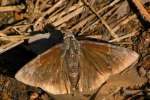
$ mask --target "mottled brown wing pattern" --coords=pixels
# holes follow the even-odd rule
[[[80,74],[79,87],[79,91],[83,92],[87,93],[86,92],[96,89],[107,80],[110,75],[114,74],[119,73],[128,67],[138,59],[138,54],[135,52],[131,50],[125,48],[112,45],[111,44],[103,43],[88,41],[80,41],[81,48],[80,63]]]
[[[62,52],[62,45],[58,45],[53,47],[41,55],[40,55],[36,58],[27,64],[21,69],[18,72],[15,76],[16,79],[24,83],[32,86],[39,87],[46,91],[50,93],[57,94],[63,94],[70,93],[70,84],[66,69],[64,63],[62,56],[61,58]]]

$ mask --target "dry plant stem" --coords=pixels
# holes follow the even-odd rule
[[[150,89],[145,89],[147,90],[124,90],[125,93],[123,94],[128,95],[132,95],[137,94],[141,92],[150,92]]]
[[[6,34],[8,31],[9,30],[13,27],[11,26],[9,26],[7,27],[2,30],[0,30],[0,33],[2,33]]]
[[[140,11],[141,15],[143,15],[147,21],[149,21],[150,24],[150,16],[146,9],[144,7],[140,0],[132,0],[134,4],[135,4],[139,11]]]
[[[53,22],[58,18],[59,14],[61,13],[64,8],[65,7],[62,7],[60,8],[49,16],[47,20],[47,23],[52,23]],[[61,11],[61,12],[60,12],[60,11]]]
[[[8,36],[4,33],[0,32],[0,37],[3,36]]]
[[[65,16],[58,20],[53,23],[52,24],[57,27],[58,26],[65,22],[70,20],[72,18],[80,14],[81,12],[82,14],[83,9],[84,11],[83,7],[80,7],[80,8],[76,10]]]
[[[39,10],[39,5],[38,5],[40,1],[41,0],[36,0],[36,2],[34,8],[34,12],[35,12]]]
[[[17,33],[21,35],[25,34],[27,34],[23,32],[28,29],[32,24],[24,24],[26,25],[21,25],[13,26],[12,29],[14,29]],[[19,29],[20,28],[22,29]],[[20,30],[21,30],[21,31],[20,32]]]
[[[136,18],[137,17],[135,13],[134,15],[128,17],[117,25],[117,26],[114,27],[113,30],[115,32],[119,29],[120,29],[121,26],[126,24],[130,21]]]
[[[96,16],[92,14],[92,15],[89,16],[75,25],[69,30],[79,29],[79,28],[84,26],[89,20],[89,22],[94,19],[95,19]],[[97,13],[99,14],[104,11],[111,7],[112,7],[121,0],[116,0],[114,1],[110,4],[107,6],[106,6],[98,11]]]
[[[63,10],[65,11],[62,11],[58,17],[59,18],[60,18],[68,13],[72,12],[72,11],[81,7],[82,5],[83,7],[83,3],[81,2],[77,3],[79,4],[74,4],[74,5],[66,9]]]
[[[41,17],[35,22],[34,26],[35,30],[37,26],[40,22],[41,21],[42,21],[45,16],[52,13],[54,11],[59,7],[63,5],[65,1],[66,0],[61,0],[59,1],[53,6],[46,11],[47,12],[42,13]]]
[[[39,5],[40,0],[37,0],[34,6],[33,13],[36,14],[41,14],[41,10],[40,9],[41,7]],[[29,8],[29,10],[30,10],[30,9]]]
[[[44,9],[49,7],[49,8],[53,5],[47,5],[47,2],[50,0],[41,0],[42,2],[41,6],[40,4],[40,9],[41,11],[44,10]]]
[[[114,44],[118,44],[121,45],[119,44],[124,45],[128,44],[129,46],[129,44],[132,45],[134,43],[132,42],[117,42]]]
[[[130,37],[135,36],[138,31],[137,30],[135,31],[131,32],[133,33],[127,34],[125,35],[115,39],[108,41],[111,42],[118,42],[126,38]]]
[[[78,29],[82,27],[89,21],[93,20],[95,17],[94,15],[92,16],[93,15],[89,16],[85,19],[81,21],[72,27],[70,30]]]
[[[25,31],[33,24],[23,24],[25,25],[20,25],[12,26],[11,28],[19,34],[21,35],[25,34],[24,31]],[[20,28],[20,29],[19,30],[19,28]],[[21,30],[21,31],[20,32],[20,30]]]
[[[104,21],[102,17],[101,20],[102,24],[103,23],[110,33],[112,37],[114,37],[116,40],[118,37],[118,36],[109,26],[105,20]]]
[[[114,0],[113,2],[103,8],[99,11],[97,12],[98,14],[107,9],[112,7],[120,1],[121,0]]]
[[[102,35],[89,35],[87,36],[84,37],[95,39],[97,39],[101,40],[102,39]]]
[[[70,9],[69,7],[67,11],[63,11],[54,15],[49,17],[48,20],[48,22],[53,22],[57,19],[61,19],[60,18],[68,13],[69,13],[75,10],[76,9],[80,8],[83,4],[84,3],[78,3],[80,4],[76,4],[70,7]]]
[[[25,6],[23,5],[18,5],[14,6],[0,6],[0,13],[5,12],[19,12],[23,10],[24,8],[25,10]]]
[[[34,9],[39,9],[39,4],[40,0],[36,0],[35,7]]]
[[[95,27],[97,23],[98,24],[100,21],[101,20],[96,20],[95,22],[90,25],[89,25],[86,27],[82,28],[81,33],[82,34],[83,34],[89,30]],[[106,13],[103,15],[103,18],[106,19],[108,19],[106,18],[112,14],[112,11],[113,13],[115,9],[116,10],[120,4],[118,5],[116,7],[116,5]]]
[[[89,30],[93,28],[94,29],[96,25],[97,24],[101,21],[98,20],[89,25],[84,27],[85,28],[82,28],[80,35],[81,33],[81,35],[88,31]]]
[[[0,40],[6,40],[15,41],[27,39],[31,38],[33,36],[20,35],[16,35],[12,36],[6,36],[0,37]]]
[[[17,33],[22,34],[19,30],[16,29],[18,28],[12,27],[12,29],[14,29]]]
[[[109,23],[112,28],[112,29],[118,25],[119,24],[130,16],[131,15],[125,15],[123,16],[114,22]]]
[[[121,89],[121,87],[117,87],[119,88],[115,88],[117,89],[113,91],[115,92],[113,92],[106,97],[101,100],[109,100],[107,99],[118,93]],[[115,98],[114,100],[116,100]]]
[[[103,17],[105,20],[110,16],[112,15],[114,11],[116,11],[121,4],[119,3],[118,5],[114,5],[113,8],[106,12],[103,16]]]
[[[93,7],[91,7],[89,3],[85,0],[83,0],[83,1],[90,9],[101,21],[103,25],[104,23],[105,28],[106,27],[113,37],[117,39],[118,37],[116,33],[114,32],[113,31],[109,26],[105,20],[101,17],[99,15],[95,10]]]
[[[23,21],[21,21],[17,23],[13,24],[15,25],[9,26],[7,27],[2,30],[0,30],[0,33],[4,33],[5,34],[11,29],[13,29],[13,27],[20,28],[18,27],[22,28],[20,27],[27,28],[25,30],[33,24],[29,24],[21,25],[20,24],[25,21],[24,19]]]

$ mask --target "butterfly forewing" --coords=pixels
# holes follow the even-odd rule
[[[88,92],[92,90],[96,89],[103,83],[107,80],[109,76],[114,74],[119,73],[128,67],[138,59],[138,55],[137,53],[133,51],[122,47],[118,47],[110,44],[104,43],[95,42],[89,41],[81,41],[80,43],[81,47],[81,51],[80,62],[80,75],[79,86],[79,90],[83,92]]]
[[[62,45],[58,45],[50,49],[41,55],[40,55],[36,58],[24,66],[16,75],[16,79],[24,83],[32,86],[39,87],[46,91],[50,93],[57,94],[63,94],[70,93],[70,84],[66,70],[64,63],[64,58],[63,60],[61,56],[62,54]]]

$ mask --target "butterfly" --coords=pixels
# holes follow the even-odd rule
[[[24,83],[32,86],[39,87],[49,93],[54,94],[70,94],[75,91],[77,91],[83,93],[87,93],[94,90],[99,88],[109,77],[111,75],[113,75],[121,72],[127,68],[137,60],[139,56],[137,53],[129,49],[121,47],[106,43],[99,42],[88,40],[80,40],[79,42],[71,32],[66,32],[64,36],[64,42],[60,44],[58,44],[49,49],[28,63],[24,66],[16,73],[15,78],[20,81]]]

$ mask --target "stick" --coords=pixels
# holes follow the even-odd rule
[[[66,1],[65,0],[61,0],[59,1],[53,6],[41,15],[41,17],[35,22],[34,26],[35,30],[40,21],[44,20],[43,19],[46,15],[51,13],[56,10],[56,9],[62,5],[64,5],[62,4]]]
[[[82,2],[78,2],[80,3],[74,5],[69,8],[68,8],[67,12],[66,10],[59,13],[53,16],[51,16],[48,18],[48,22],[54,22],[55,20],[59,18],[60,20],[60,18],[68,13],[69,13],[81,7],[82,5],[83,7],[83,3]]]
[[[58,26],[63,23],[78,15],[81,13],[82,13],[83,9],[83,7],[80,7],[80,8],[76,10],[65,16],[58,20],[53,23],[52,24],[57,27]]]
[[[95,10],[93,7],[91,7],[87,1],[83,0],[84,4],[86,4],[86,6],[90,8],[90,9],[97,17],[97,19],[98,17],[105,26],[114,38],[118,38],[117,34],[114,32],[113,31],[109,26],[105,20],[101,17],[99,15]]]
[[[96,16],[92,14],[92,15],[89,16],[84,19],[75,25],[71,28],[70,29],[70,30],[79,29],[79,28],[84,26],[87,22],[93,20]],[[110,4],[101,9],[97,12],[99,14],[111,7],[112,7],[121,0],[116,0],[114,1]]]
[[[134,15],[128,17],[117,25],[117,26],[113,28],[114,33],[115,32],[119,29],[120,29],[121,26],[126,24],[130,21],[136,18],[137,17],[135,13]]]
[[[0,13],[7,12],[19,12],[23,10],[24,8],[25,10],[25,6],[22,4],[23,5],[10,6],[0,6]]]
[[[135,31],[131,33],[120,37],[109,41],[110,42],[118,42],[126,38],[130,37],[135,36],[138,31]]]
[[[140,0],[132,0],[133,2],[139,10],[142,16],[143,15],[144,16],[146,20],[150,23],[150,16],[146,9],[144,7]]]
[[[16,35],[12,36],[6,36],[0,37],[0,39],[5,40],[15,41],[27,39],[31,38],[33,36],[20,35]]]
[[[5,33],[1,32],[0,33],[0,37],[3,36],[7,36]]]

